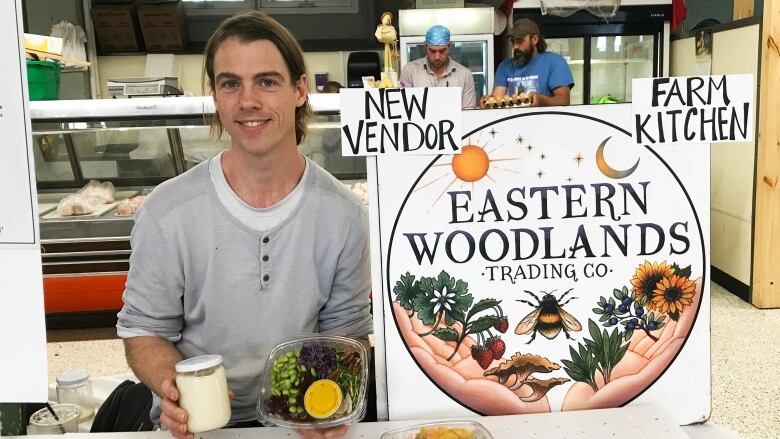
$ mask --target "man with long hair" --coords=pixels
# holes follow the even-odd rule
[[[174,366],[180,360],[206,354],[221,354],[232,396],[230,427],[257,425],[255,415],[264,364],[272,347],[305,333],[338,333],[363,339],[373,330],[369,304],[370,274],[367,213],[361,201],[332,176],[297,150],[306,133],[306,121],[310,113],[306,69],[301,48],[288,30],[264,13],[254,11],[231,17],[223,22],[206,44],[204,73],[216,107],[212,131],[217,138],[227,131],[231,140],[230,148],[155,188],[135,217],[129,273],[117,325],[119,337],[124,338],[127,361],[136,375],[155,395],[150,418],[165,425],[177,439],[194,439],[187,427],[187,412],[180,406]],[[346,426],[331,429],[300,431],[304,437],[325,438],[343,436]]]
[[[557,54],[546,51],[547,45],[536,23],[529,19],[520,19],[514,22],[510,34],[513,50],[513,58],[502,61],[496,72],[494,87],[491,95],[495,97],[501,97],[507,94],[511,95],[523,92],[531,97],[532,106],[558,106],[570,104],[570,91],[574,84],[573,76],[564,58]]]

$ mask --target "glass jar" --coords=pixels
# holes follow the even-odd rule
[[[58,419],[56,419],[47,408],[40,409],[31,416],[29,422],[29,434],[55,434],[74,433],[78,432],[80,408],[77,404],[51,404],[52,409],[56,414]]]
[[[176,383],[179,393],[179,405],[188,413],[187,424],[189,432],[195,433],[217,429],[227,424],[231,416],[230,402],[225,371],[222,365],[222,357],[218,355],[205,355],[184,360],[175,364],[176,374]]]
[[[88,372],[83,369],[74,369],[65,372],[56,378],[56,387],[57,399],[60,404],[69,403],[78,405],[80,409],[79,422],[85,421],[89,419],[94,415],[93,394]]]

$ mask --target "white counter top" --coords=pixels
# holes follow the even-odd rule
[[[639,405],[622,408],[573,412],[561,412],[541,414],[483,417],[473,419],[482,424],[491,432],[495,439],[537,438],[541,439],[610,438],[625,438],[654,437],[668,439],[708,438],[717,439],[733,439],[737,436],[720,427],[703,425],[682,428],[674,424],[668,414],[661,407],[648,405]],[[250,437],[256,439],[298,438],[294,431],[282,428],[248,428],[246,429],[223,429],[195,435],[197,439],[238,439]],[[378,439],[384,431],[424,423],[418,420],[354,424],[344,439]],[[90,439],[148,438],[153,439],[166,439],[171,437],[168,432],[158,431],[154,432],[110,433],[92,433]],[[63,437],[58,435],[38,436],[42,439],[54,439]],[[64,436],[76,438],[84,433],[69,433]]]

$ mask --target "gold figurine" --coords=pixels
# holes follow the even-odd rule
[[[397,73],[393,67],[393,53],[397,51],[397,33],[392,23],[393,14],[390,12],[383,12],[380,17],[381,23],[376,30],[375,35],[378,41],[384,44],[384,69],[381,80],[379,84],[379,88],[389,88],[396,87],[395,80]]]

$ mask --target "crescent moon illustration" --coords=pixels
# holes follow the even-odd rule
[[[599,170],[606,176],[613,179],[621,179],[630,176],[638,167],[640,159],[638,158],[635,164],[631,168],[624,170],[616,170],[608,165],[604,157],[604,148],[606,144],[611,138],[611,136],[603,141],[597,149],[596,158],[596,163]]]

